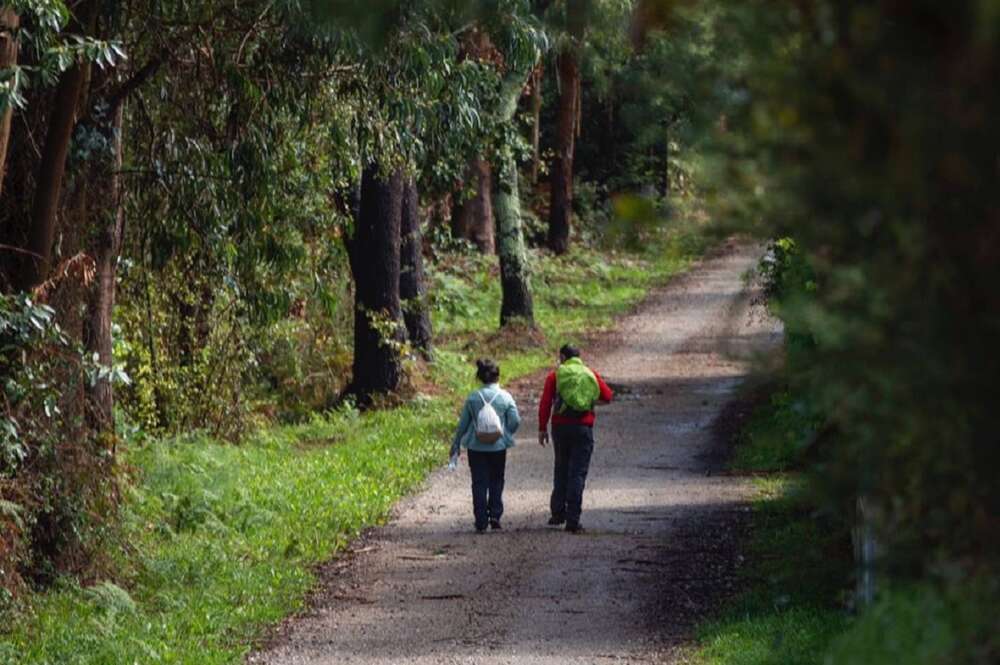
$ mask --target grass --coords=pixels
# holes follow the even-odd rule
[[[700,646],[696,658],[698,663],[736,665],[807,665],[821,662],[828,645],[846,629],[849,617],[844,608],[844,585],[850,578],[850,541],[846,530],[817,512],[802,480],[794,472],[802,445],[813,424],[805,409],[791,398],[787,391],[779,391],[756,408],[738,438],[732,466],[735,470],[773,473],[756,480],[752,535],[747,548],[748,566],[745,590],[718,616],[701,627],[698,636]]]
[[[486,260],[464,256],[432,271],[437,330],[443,341],[430,371],[435,396],[417,394],[410,403],[394,409],[361,414],[349,409],[316,416],[306,424],[265,429],[238,446],[197,435],[124,447],[124,462],[134,470],[134,481],[125,490],[118,551],[106,552],[113,578],[84,588],[68,580],[28,600],[0,639],[0,663],[69,665],[76,664],[166,663],[208,665],[240,662],[264,628],[301,607],[307,590],[315,583],[314,565],[334,556],[364,528],[384,522],[394,502],[420,484],[429,470],[445,461],[457,403],[473,385],[469,355],[493,354],[500,360],[506,381],[550,365],[556,348],[567,338],[577,338],[611,326],[615,316],[635,305],[653,285],[684,269],[708,244],[696,231],[679,232],[643,256],[579,250],[559,259],[534,255],[536,314],[543,336],[495,333],[499,299],[498,281]]]
[[[808,503],[796,479],[777,477],[757,479],[757,496],[754,503],[754,530],[747,555],[751,563],[747,589],[718,617],[702,626],[698,635],[700,646],[696,662],[708,664],[744,665],[804,665],[822,662],[822,654],[833,639],[844,630],[848,617],[838,600],[848,570],[842,552],[843,534],[831,529],[810,512]]]
[[[735,469],[747,471],[765,471],[778,472],[788,470],[797,466],[803,443],[809,440],[818,423],[804,404],[795,400],[787,390],[780,390],[773,393],[767,402],[756,408],[745,428],[740,434],[732,465]]]
[[[850,538],[843,523],[820,513],[805,481],[794,471],[800,464],[801,445],[816,424],[809,412],[783,389],[757,407],[740,434],[732,465],[737,470],[773,473],[757,479],[752,535],[746,551],[749,561],[745,590],[713,619],[700,626],[695,662],[709,665],[883,665],[893,663],[917,665],[995,662],[1000,650],[1000,623],[996,621],[995,600],[1000,594],[1000,579],[985,572],[970,579],[963,575],[926,577],[921,582],[887,584],[885,575],[876,604],[857,614],[849,613],[852,570]]]

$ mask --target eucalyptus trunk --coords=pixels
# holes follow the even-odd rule
[[[20,23],[20,16],[8,7],[0,7],[0,72],[16,64],[18,52],[17,42],[14,35]],[[13,108],[9,105],[6,109],[0,112],[0,194],[2,194],[2,188],[6,167],[6,158],[10,135]]]
[[[573,191],[573,165],[576,127],[578,114],[580,69],[577,48],[573,45],[567,45],[557,57],[557,69],[561,88],[558,101],[556,139],[556,148],[551,167],[551,184],[548,239],[548,247],[557,254],[563,254],[568,250],[570,233]]]
[[[423,262],[418,190],[414,178],[408,178],[403,185],[401,217],[401,243],[400,296],[407,335],[410,343],[424,358],[429,360],[431,356],[432,327],[427,299],[427,293]]]
[[[90,63],[78,62],[61,74],[57,86],[39,163],[30,219],[26,250],[28,255],[14,279],[14,285],[17,290],[27,291],[42,283],[46,278],[50,269],[51,252],[56,230],[58,212],[68,154],[81,96],[89,75]],[[77,7],[70,29],[81,34],[92,34],[97,16],[98,4],[95,0],[86,0]]]
[[[403,334],[400,295],[400,252],[403,179],[398,172],[387,178],[381,175],[377,165],[370,165],[364,171],[361,184],[360,201],[353,237],[346,243],[355,286],[354,355],[352,380],[349,390],[363,407],[370,405],[374,396],[393,392],[398,388],[402,375],[400,351]]]
[[[471,198],[465,199],[458,205],[453,208],[452,225],[452,236],[469,240],[484,254],[493,254],[495,250],[495,231],[492,201],[492,171],[490,163],[478,157],[470,163],[466,173],[466,182],[474,185],[475,193]]]
[[[96,355],[101,365],[110,368],[113,364],[112,316],[116,293],[116,268],[121,246],[124,227],[123,189],[120,174],[123,161],[122,127],[123,119],[123,103],[119,102],[116,106],[98,115],[93,130],[100,133],[107,150],[95,157],[88,174],[88,185],[94,188],[89,198],[92,208],[89,217],[90,252],[95,262],[95,277],[89,289],[84,330],[84,344],[88,353]],[[113,406],[114,402],[112,377],[105,377],[96,381],[90,391],[91,417],[97,431],[110,433],[114,431]]]
[[[537,185],[540,169],[540,141],[541,111],[543,98],[541,89],[544,67],[540,66],[535,69],[532,79],[531,101],[532,117],[532,154],[531,181],[532,185]]]
[[[500,162],[493,202],[501,276],[502,299],[500,317],[501,327],[514,323],[519,323],[534,326],[532,293],[524,240],[519,192],[517,164],[512,147],[508,145]],[[501,115],[502,122],[509,122],[513,120],[526,78],[530,75],[530,71],[511,71],[504,81]]]

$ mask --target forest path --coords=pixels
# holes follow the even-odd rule
[[[740,559],[736,545],[748,511],[749,481],[715,473],[725,459],[725,427],[720,427],[753,354],[778,342],[781,333],[775,322],[755,312],[743,274],[759,259],[761,248],[731,242],[656,293],[595,350],[584,349],[584,359],[612,383],[624,387],[614,403],[597,411],[596,444],[584,499],[584,534],[574,535],[546,526],[553,452],[537,445],[537,401],[542,379],[509,385],[525,419],[508,461],[503,532],[473,534],[468,471],[464,461],[457,472],[435,471],[421,492],[401,502],[392,521],[355,545],[354,553],[324,567],[310,613],[288,619],[266,650],[251,655],[249,662],[276,665],[502,663],[525,665],[568,663],[671,663],[681,658],[694,621],[733,587]]]

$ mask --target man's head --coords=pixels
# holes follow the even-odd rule
[[[559,349],[560,362],[564,362],[572,358],[580,357],[580,352],[578,348],[569,344],[565,344]]]

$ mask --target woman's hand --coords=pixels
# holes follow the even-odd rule
[[[547,431],[540,431],[538,437],[538,441],[541,447],[545,447],[549,437]]]

